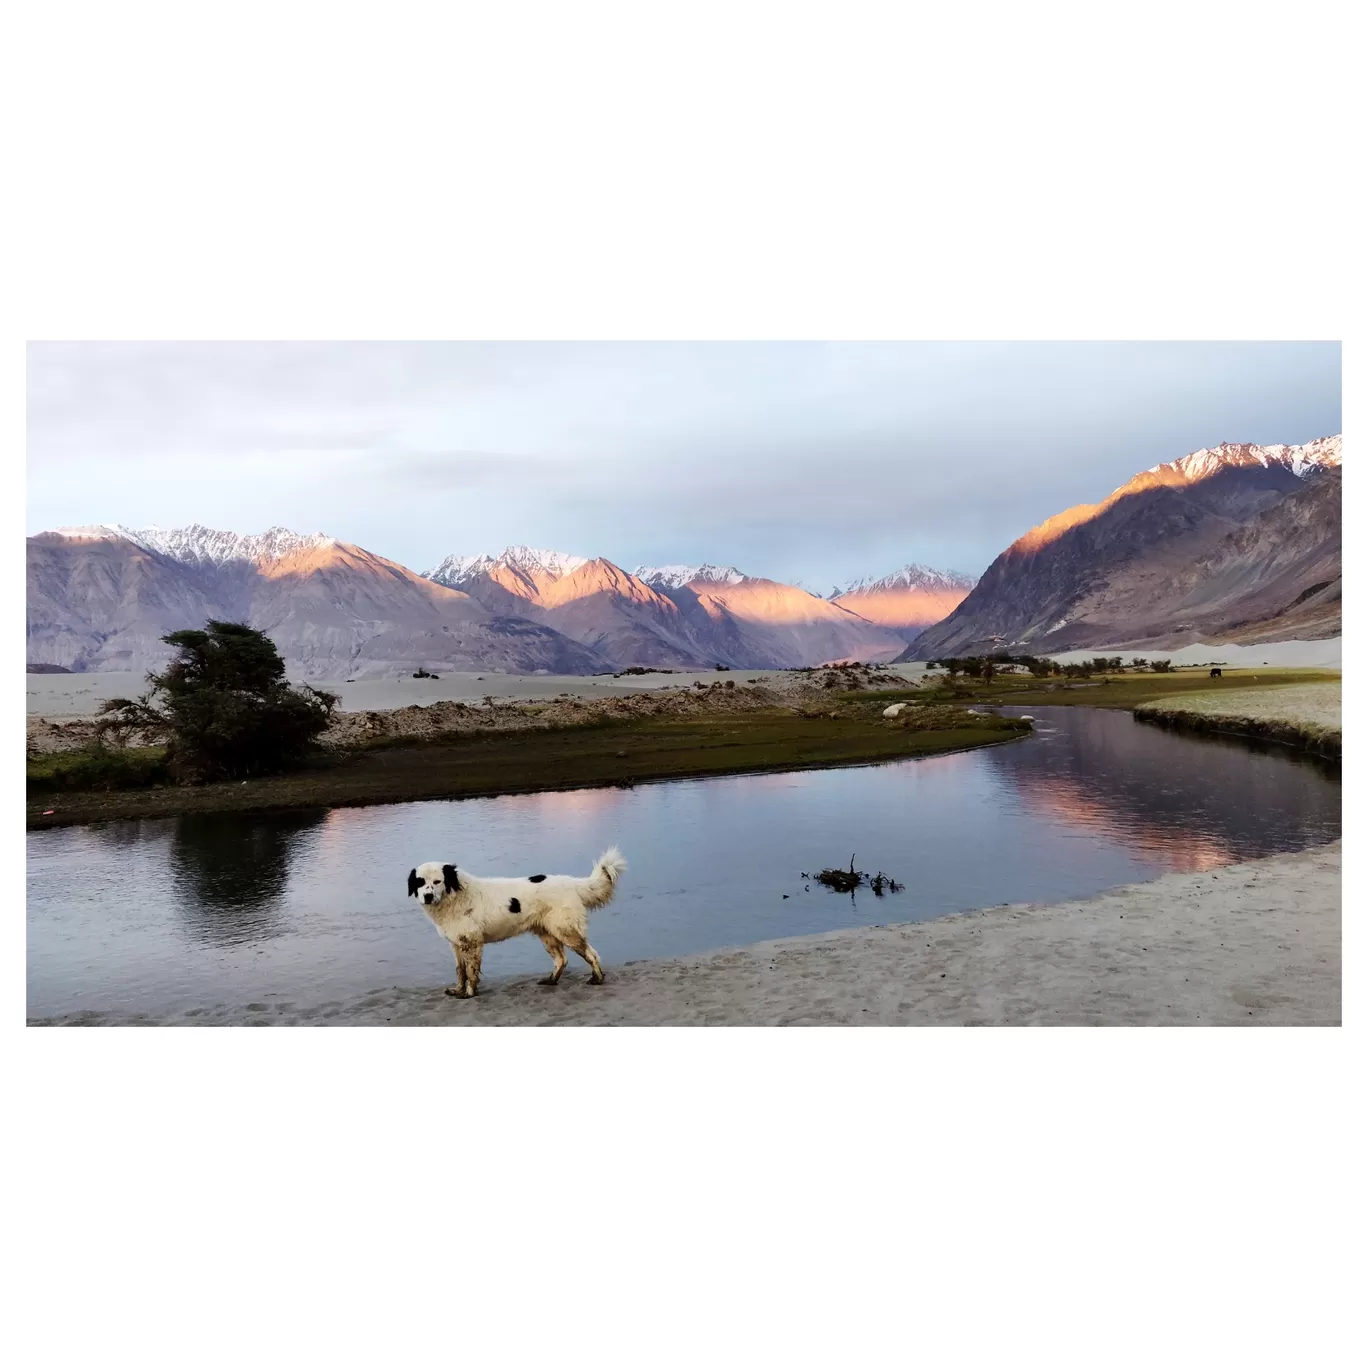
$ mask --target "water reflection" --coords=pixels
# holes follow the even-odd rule
[[[1040,708],[1032,712],[1047,744],[1013,746],[981,752],[987,764],[1016,791],[1023,805],[1061,825],[1106,837],[1146,860],[1160,859],[1173,871],[1197,872],[1261,854],[1280,842],[1295,848],[1324,839],[1327,768],[1285,748],[1261,749],[1269,762],[1254,761],[1250,746],[1220,738],[1195,740],[1136,721],[1127,714],[1093,709],[1072,710]]]
[[[289,929],[283,913],[284,897],[294,857],[305,835],[324,824],[326,809],[274,814],[187,814],[175,820],[168,855],[178,901],[178,909],[187,930],[199,940],[225,945],[270,938]]]

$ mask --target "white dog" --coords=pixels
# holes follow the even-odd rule
[[[426,914],[451,945],[456,963],[459,983],[444,992],[455,997],[474,997],[477,991],[484,945],[528,933],[536,934],[552,957],[554,970],[542,984],[557,985],[566,963],[566,944],[590,965],[592,985],[605,982],[601,961],[587,939],[587,911],[606,905],[613,898],[617,881],[628,865],[615,846],[601,856],[588,877],[540,874],[521,878],[483,878],[459,870],[454,865],[429,862],[409,871],[408,894],[417,898]]]

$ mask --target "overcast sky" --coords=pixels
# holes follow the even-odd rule
[[[732,343],[710,344],[435,343],[37,344],[28,350],[28,532],[87,523],[176,526],[193,522],[249,533],[274,525],[339,537],[423,571],[449,553],[496,551],[513,542],[608,558],[621,565],[711,560],[822,591],[856,576],[885,574],[910,560],[978,574],[1019,533],[1067,506],[1098,499],[1139,470],[1225,440],[1293,444],[1341,431],[1340,345],[1331,343],[977,344]]]

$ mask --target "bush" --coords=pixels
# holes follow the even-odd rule
[[[285,680],[283,663],[273,643],[264,634],[244,625],[210,620],[205,630],[176,631],[162,639],[180,652],[162,674],[147,676],[152,688],[138,700],[116,699],[105,702],[96,737],[122,739],[134,734],[165,740],[168,771],[178,779],[238,778],[281,770],[300,763],[327,727],[338,696],[306,686],[297,690]]]
[[[131,749],[111,748],[96,742],[82,748],[31,758],[27,766],[27,787],[30,792],[109,790],[145,787],[167,781],[166,751],[160,747]]]
[[[1160,660],[1156,659],[1151,664],[1152,671],[1159,673],[1171,673],[1173,668],[1170,660]]]

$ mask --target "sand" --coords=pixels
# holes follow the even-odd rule
[[[381,990],[354,1001],[307,1008],[276,1003],[217,1006],[175,1016],[128,1018],[89,1013],[58,1019],[57,1024],[528,1026],[1029,1025],[1339,1025],[1341,1020],[1341,845],[1337,842],[1300,853],[1116,888],[1092,898],[1048,906],[1001,906],[923,922],[864,928],[775,941],[687,958],[642,961],[610,969],[607,984],[591,988],[577,962],[554,989],[529,979],[487,979],[477,1000],[463,1001],[444,996],[449,962],[436,944],[430,988]]]
[[[739,670],[615,676],[577,676],[441,673],[439,679],[413,679],[409,676],[355,681],[306,681],[340,695],[340,710],[353,712],[380,711],[444,701],[478,702],[488,695],[502,699],[547,700],[566,695],[583,699],[629,694],[649,690],[732,680],[739,684],[753,680],[776,686],[800,678],[793,671]],[[57,721],[95,716],[103,698],[135,696],[146,688],[144,677],[133,673],[99,672],[86,674],[27,676],[27,714]],[[924,665],[880,666],[911,681],[925,675]]]
[[[1292,668],[1317,668],[1340,669],[1342,664],[1342,636],[1323,640],[1278,642],[1250,646],[1231,643],[1200,643],[1172,651],[1110,646],[1051,654],[1050,658],[1064,664],[1086,662],[1097,656],[1121,655],[1126,662],[1137,655],[1151,660],[1167,659],[1177,666],[1220,664],[1236,668],[1249,668],[1264,665]]]

